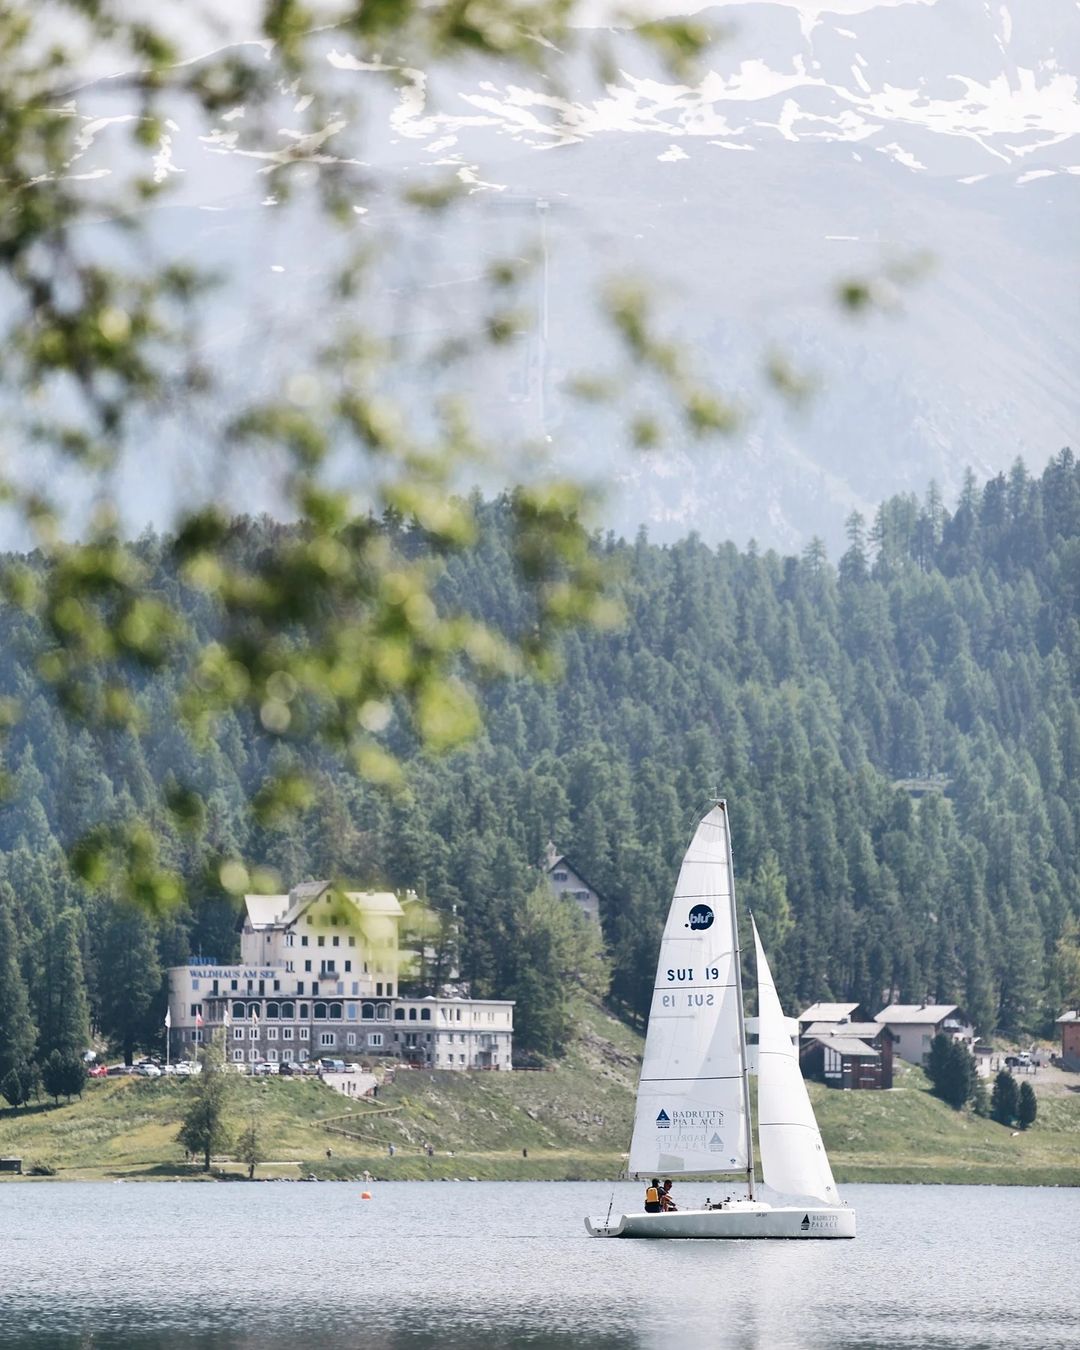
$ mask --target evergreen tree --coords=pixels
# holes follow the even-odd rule
[[[231,1137],[225,1119],[231,1088],[224,1052],[216,1040],[203,1047],[199,1055],[200,1072],[191,1076],[187,1086],[188,1101],[177,1140],[189,1155],[202,1155],[204,1171],[210,1172],[212,1154],[228,1147]]]
[[[85,1065],[80,1056],[54,1049],[43,1063],[41,1070],[42,1082],[46,1092],[54,1098],[57,1104],[62,1094],[69,1098],[74,1095],[81,1095],[86,1079]]]
[[[1017,1116],[1019,1107],[1019,1097],[1015,1078],[1008,1071],[1002,1070],[996,1076],[990,1102],[990,1114],[992,1119],[1004,1125],[1011,1125]]]
[[[1033,1088],[1030,1083],[1025,1081],[1020,1086],[1017,1108],[1017,1120],[1021,1129],[1027,1129],[1035,1122],[1037,1115],[1037,1099]]]
[[[96,953],[98,970],[97,1012],[100,1028],[119,1048],[127,1065],[132,1065],[136,1048],[152,1043],[159,1031],[149,1015],[162,987],[162,971],[159,963],[152,924],[145,913],[127,904],[108,905]]]
[[[974,1058],[962,1043],[940,1033],[933,1038],[927,1066],[927,1074],[931,1081],[933,1093],[959,1111],[972,1097],[978,1084],[977,1069]]]
[[[0,890],[0,1083],[15,1070],[20,1077],[33,1057],[36,1032],[30,1013],[29,1000],[19,961],[19,954],[12,915],[13,901],[7,886]]]
[[[39,1030],[38,1057],[43,1064],[57,1051],[62,1061],[81,1055],[89,1043],[88,1001],[79,940],[82,927],[81,916],[74,908],[66,908],[51,925],[43,941],[42,968],[38,999],[38,1018]]]

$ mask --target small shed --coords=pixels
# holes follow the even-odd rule
[[[0,1157],[0,1173],[9,1173],[22,1174],[22,1161],[21,1157],[7,1156],[9,1157]]]
[[[800,1063],[804,1076],[821,1078],[830,1086],[852,1089],[890,1089],[893,1084],[893,1037],[888,1028],[873,1022],[832,1025],[825,1023],[813,1024],[801,1040]]]

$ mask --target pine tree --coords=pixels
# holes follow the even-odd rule
[[[991,1096],[990,1113],[992,1119],[1004,1125],[1011,1125],[1017,1116],[1019,1107],[1019,1097],[1016,1081],[1010,1072],[1003,1070],[997,1074]]]
[[[9,888],[5,886],[0,893],[0,1084],[14,1071],[21,1075],[32,1059],[36,1038],[36,1031],[31,1016],[28,996],[20,965],[15,926],[11,917],[12,899]]]
[[[150,1014],[153,1003],[162,988],[162,977],[152,925],[145,914],[129,905],[111,904],[108,909],[96,952],[99,973],[97,997],[98,1021],[102,1030],[121,1050],[125,1064],[132,1065],[136,1048],[156,1038],[158,1028],[151,1024]]]
[[[39,1029],[38,1057],[43,1063],[57,1050],[62,1058],[83,1054],[89,1042],[89,1021],[86,988],[79,942],[82,919],[76,910],[69,908],[62,911],[51,925],[44,939],[38,1013]]]
[[[1017,1119],[1021,1129],[1027,1129],[1035,1122],[1037,1115],[1037,1098],[1031,1084],[1025,1081],[1020,1086],[1017,1110]]]
[[[204,1047],[199,1056],[201,1071],[190,1078],[188,1085],[188,1105],[176,1139],[188,1153],[203,1156],[205,1171],[210,1172],[212,1154],[228,1147],[230,1136],[225,1120],[231,1085],[223,1050],[216,1040]]]

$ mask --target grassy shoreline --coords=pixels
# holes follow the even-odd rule
[[[238,1129],[255,1116],[266,1160],[258,1165],[257,1178],[361,1179],[365,1171],[377,1180],[613,1181],[624,1173],[641,1039],[596,1007],[585,1007],[568,1056],[549,1072],[465,1074],[403,1071],[381,1089],[377,1102],[348,1100],[317,1080],[237,1079],[229,1117]],[[1080,1186],[1080,1090],[1039,1097],[1039,1122],[1023,1134],[949,1107],[931,1096],[920,1070],[903,1066],[891,1092],[839,1092],[811,1083],[811,1094],[838,1183],[994,1184]],[[119,1078],[92,1082],[81,1101],[0,1112],[0,1155],[22,1156],[24,1170],[38,1163],[55,1169],[55,1180],[205,1180],[175,1141],[188,1087],[182,1080]],[[230,1180],[247,1174],[236,1159],[215,1160],[214,1172]],[[37,1180],[0,1173],[0,1181]]]

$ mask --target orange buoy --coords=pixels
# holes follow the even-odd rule
[[[365,1191],[361,1193],[360,1198],[364,1200],[368,1200],[372,1199],[372,1195],[369,1191]]]

